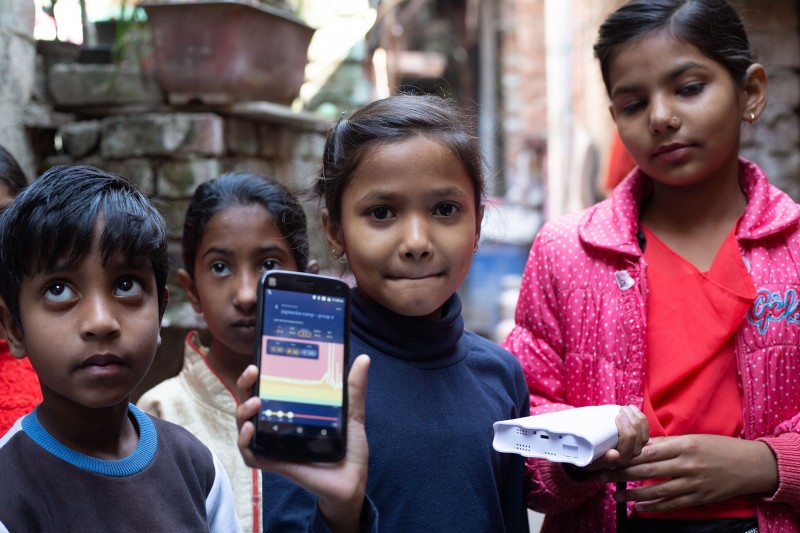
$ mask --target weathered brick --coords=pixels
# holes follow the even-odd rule
[[[256,122],[242,120],[233,118],[225,119],[225,140],[228,151],[235,155],[248,155],[253,156],[259,154],[260,145],[258,135],[259,126]]]
[[[298,159],[317,160],[321,162],[324,150],[326,137],[322,134],[314,132],[303,132],[298,135],[295,140],[294,157]]]
[[[220,155],[224,152],[223,131],[223,120],[217,115],[209,113],[149,113],[137,115],[116,116],[103,119],[102,124],[101,154],[108,159],[145,156],[209,156]]]
[[[96,166],[121,175],[133,182],[146,194],[151,195],[155,195],[155,173],[151,161],[144,158],[132,158],[121,160],[104,160]]]
[[[154,77],[146,72],[126,65],[82,64],[75,63],[69,64],[54,64],[48,72],[48,87],[50,95],[55,104],[66,106],[91,105],[114,105],[138,103],[158,103],[164,100],[163,94]]]
[[[261,124],[258,129],[258,140],[260,147],[258,153],[261,157],[272,158],[277,157],[282,145],[283,139],[286,135],[284,130],[272,124]]]
[[[180,242],[185,219],[185,215],[191,200],[190,198],[184,198],[182,199],[173,199],[160,201],[156,206],[159,211],[165,219],[168,233],[170,239]],[[170,263],[174,265],[176,259],[178,265],[183,265],[179,249],[174,257],[170,256]]]
[[[219,176],[221,167],[219,159],[193,159],[189,160],[166,161],[161,164],[156,173],[157,180],[156,185],[157,194],[165,199],[184,198],[191,196],[198,185]]]
[[[759,33],[755,33],[750,36],[752,46],[757,53],[757,57],[758,61],[766,65],[768,72],[772,69],[780,67],[796,68],[800,66],[800,36],[796,30],[787,28],[781,32],[771,32],[767,34]]]
[[[263,158],[247,157],[228,157],[220,161],[221,166],[220,170],[222,173],[238,171],[241,172],[247,172],[259,175],[275,178],[276,166],[272,161]]]
[[[67,124],[61,127],[58,132],[62,140],[63,146],[67,153],[76,158],[84,157],[97,148],[100,136],[100,121],[90,120]]]

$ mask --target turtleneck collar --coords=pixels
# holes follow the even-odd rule
[[[451,296],[443,305],[441,318],[437,320],[430,320],[400,315],[366,299],[354,288],[352,292],[351,325],[352,334],[367,344],[392,357],[414,363],[423,363],[439,367],[454,364],[462,360],[467,354],[467,350],[463,348],[459,349],[459,342],[464,332],[464,322],[461,314],[462,306],[458,293]]]

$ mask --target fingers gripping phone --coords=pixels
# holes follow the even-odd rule
[[[345,456],[347,408],[346,377],[349,365],[350,291],[346,283],[336,278],[295,272],[269,271],[259,281],[258,293],[255,362],[260,371],[253,394],[261,399],[261,409],[254,422],[256,429],[250,448],[256,453],[277,458],[300,461],[335,462]]]

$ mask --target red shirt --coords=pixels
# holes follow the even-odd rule
[[[646,238],[644,257],[648,264],[647,278],[649,290],[647,302],[647,363],[643,410],[648,419],[651,437],[692,434],[712,434],[740,438],[742,433],[742,401],[734,349],[734,335],[755,298],[755,288],[740,253],[733,229],[728,235],[718,251],[709,271],[703,272],[667,247],[655,234],[643,227]],[[667,513],[646,514],[654,517],[695,519],[745,517],[756,515],[754,508],[747,495],[726,501]]]

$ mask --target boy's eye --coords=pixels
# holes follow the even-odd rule
[[[137,281],[131,278],[127,278],[120,280],[114,292],[115,296],[132,297],[141,295],[143,291],[142,285]]]
[[[381,207],[376,207],[370,210],[368,213],[369,216],[377,220],[385,220],[391,217],[392,211],[388,207],[380,206]]]
[[[45,292],[45,298],[50,301],[55,302],[64,302],[76,298],[74,291],[67,285],[60,282],[55,282],[46,287]]]
[[[451,217],[455,215],[459,210],[458,206],[452,203],[447,202],[437,205],[433,214],[444,217]]]
[[[223,276],[229,274],[230,274],[230,268],[225,263],[219,262],[214,262],[210,267],[210,271],[215,275],[219,276]]]
[[[261,272],[272,270],[279,269],[281,264],[278,260],[274,259],[267,259],[262,263],[261,268]]]

